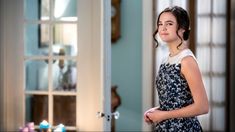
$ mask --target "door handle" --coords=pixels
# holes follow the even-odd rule
[[[111,113],[111,115],[103,113],[104,112],[97,112],[97,117],[100,118],[104,118],[102,117],[106,118],[107,121],[110,121],[113,115],[114,119],[118,119],[120,117],[120,113],[118,111],[114,111],[116,112]]]
[[[121,114],[117,111],[116,111],[112,113],[112,115],[116,120],[119,119],[120,115]]]
[[[106,118],[107,121],[110,121],[110,117],[111,119],[110,115],[106,114],[102,112],[97,112],[97,117],[100,118],[104,118],[102,117]]]

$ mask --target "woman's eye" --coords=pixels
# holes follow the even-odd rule
[[[167,25],[174,25],[171,23],[167,23]]]
[[[158,23],[158,26],[162,26],[163,24],[162,23]]]

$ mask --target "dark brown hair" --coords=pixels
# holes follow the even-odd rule
[[[157,21],[157,28],[154,33],[153,36],[154,40],[157,44],[156,47],[157,47],[159,43],[158,42],[156,38],[156,36],[158,32],[158,27],[159,19],[160,17],[163,13],[168,12],[172,13],[175,17],[178,25],[178,28],[176,32],[177,36],[181,39],[181,43],[176,47],[178,48],[182,45],[182,41],[184,40],[188,40],[190,32],[189,26],[190,28],[190,23],[189,16],[186,10],[181,7],[177,6],[172,6],[174,7],[168,7],[163,10],[159,15]],[[186,30],[185,31],[183,34],[183,38],[180,37],[178,33],[178,30],[182,28],[182,29]]]

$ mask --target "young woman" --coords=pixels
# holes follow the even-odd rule
[[[176,6],[172,7],[169,7],[162,11],[159,16],[157,20],[157,28],[154,34],[154,38],[157,43],[156,35],[159,34],[160,38],[168,44],[169,50],[169,56],[164,60],[160,66],[156,79],[156,86],[158,93],[160,106],[152,108],[146,111],[144,115],[144,120],[148,123],[152,123],[156,124],[155,131],[171,131],[178,132],[182,131],[193,132],[197,132],[202,131],[201,126],[197,118],[198,115],[206,114],[209,110],[208,99],[205,90],[201,75],[196,59],[194,55],[188,47],[185,41],[189,38],[190,27],[190,23],[188,14],[183,8]]]

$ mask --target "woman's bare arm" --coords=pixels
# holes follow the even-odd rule
[[[186,58],[182,59],[181,66],[181,72],[187,81],[194,101],[194,103],[180,109],[178,109],[170,111],[163,111],[157,110],[153,112],[148,114],[149,118],[155,122],[159,122],[163,120],[171,118],[190,117],[196,116],[208,113],[209,109],[209,105],[208,100],[205,89],[203,83],[200,71],[198,65],[196,61],[193,57],[184,57]]]

